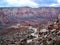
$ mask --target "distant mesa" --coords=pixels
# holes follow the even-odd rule
[[[24,22],[23,23],[27,22],[32,24],[36,23],[47,23],[49,21],[53,21],[60,13],[60,8],[58,7],[43,7],[37,8],[23,7],[2,7],[4,8],[0,8],[0,25],[3,24],[1,25],[9,24],[20,23]],[[44,22],[44,21],[45,21],[46,22]]]

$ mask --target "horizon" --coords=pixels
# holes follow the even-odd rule
[[[0,7],[1,8],[30,8],[34,9],[33,7],[23,6],[25,7]],[[60,7],[37,7],[36,9],[41,8],[60,8]]]

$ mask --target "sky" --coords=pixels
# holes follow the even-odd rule
[[[60,7],[60,0],[0,0],[0,7],[24,7],[25,6],[34,8],[43,7]]]

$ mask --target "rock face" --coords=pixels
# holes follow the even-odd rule
[[[48,7],[35,8],[23,7],[9,7],[11,8],[7,7],[9,8],[0,8],[0,24],[10,24],[17,23],[21,22],[34,24],[35,22],[35,24],[40,23],[47,23],[48,21],[52,21],[60,14],[59,11],[60,13],[60,8],[55,7],[57,8],[50,7],[52,8]]]

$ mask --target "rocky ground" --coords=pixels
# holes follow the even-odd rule
[[[11,26],[10,29],[9,27],[7,31],[9,32],[6,34],[5,32],[4,35],[0,35],[0,45],[60,45],[60,20],[59,15],[58,17],[53,23],[49,23],[46,25],[44,25],[42,24],[37,27],[29,26],[22,26],[18,25],[16,29],[16,26]],[[9,29],[11,31],[8,31]],[[41,26],[42,25],[44,26]],[[11,28],[12,27],[14,28]]]
[[[47,31],[43,30],[45,31],[41,31],[37,34],[34,34],[38,32],[39,31],[34,32],[33,30],[29,31],[26,29],[26,30],[18,32],[15,32],[15,33],[11,35],[9,34],[2,37],[1,35],[0,40],[0,44],[3,45],[60,45],[60,30],[55,30]],[[39,36],[37,37],[33,35],[35,35]],[[29,32],[30,32],[30,33],[29,34]],[[32,35],[32,33],[33,33],[33,34]]]

